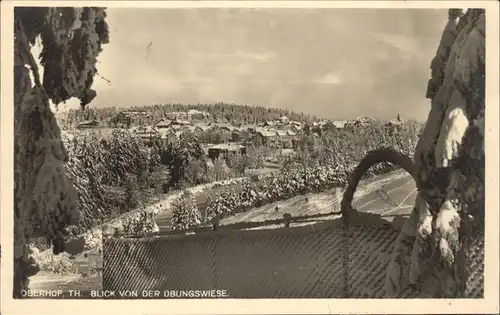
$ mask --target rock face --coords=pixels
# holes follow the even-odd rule
[[[387,296],[397,297],[407,281],[418,289],[423,297],[463,297],[470,264],[469,256],[479,238],[483,238],[485,193],[484,188],[484,144],[485,54],[485,12],[481,9],[469,9],[464,13],[457,9],[450,9],[448,22],[445,27],[435,58],[431,61],[431,76],[426,97],[431,100],[431,107],[424,130],[417,144],[414,157],[418,194],[412,214],[399,235],[387,273],[385,289]]]

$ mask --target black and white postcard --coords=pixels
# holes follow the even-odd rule
[[[323,313],[498,313],[498,221],[498,146],[498,3],[490,1],[449,2],[429,1],[67,1],[2,1],[1,228],[2,314],[116,313],[194,314]]]

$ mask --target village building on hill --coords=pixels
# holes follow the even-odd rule
[[[262,145],[267,146],[273,148],[277,147],[277,136],[276,132],[275,132],[262,128],[257,130],[256,134],[260,139],[260,143],[261,141]]]
[[[230,143],[226,144],[222,144],[214,145],[208,148],[208,154],[209,158],[213,161],[221,157],[227,159],[230,155],[236,156],[241,155],[239,156],[246,154],[246,147],[242,145],[238,144],[235,144]]]
[[[389,132],[396,132],[401,130],[403,126],[403,122],[398,113],[398,115],[396,119],[389,120],[385,125],[385,128],[387,128]]]
[[[188,120],[188,113],[186,112],[169,112],[165,114],[165,117],[170,120]]]
[[[241,131],[251,132],[255,132],[257,127],[257,125],[253,124],[244,124],[240,126],[239,129]]]
[[[208,131],[212,128],[209,125],[205,124],[198,124],[194,126],[194,133],[198,134],[198,135]]]
[[[228,122],[211,122],[209,125],[210,127],[229,132],[232,132],[235,128]]]
[[[212,123],[226,123],[230,124],[229,120],[223,117],[217,117],[213,119],[209,122]]]
[[[187,112],[177,112],[176,119],[174,120],[181,121],[188,121],[189,117]]]
[[[304,133],[304,123],[302,122],[291,120],[284,115],[274,120],[265,121],[259,124],[254,123],[250,123],[246,120],[233,120],[231,124],[226,118],[222,117],[215,119],[206,119],[211,116],[205,112],[192,109],[185,112],[175,112],[165,113],[165,117],[158,121],[153,126],[147,127],[138,127],[131,130],[146,142],[150,142],[154,137],[158,137],[165,146],[184,137],[191,133],[201,140],[204,145],[208,142],[221,144],[221,146],[212,148],[212,157],[218,149],[223,155],[232,154],[235,150],[237,144],[244,146],[251,143],[258,146],[262,145],[270,148],[292,150],[297,150],[298,144]],[[312,130],[314,127],[308,127],[310,131],[320,134],[322,129],[329,125],[334,126],[330,128],[341,128],[330,121],[322,120],[314,124],[318,130]],[[130,112],[119,113],[124,117],[130,117]]]
[[[347,121],[343,120],[345,121],[332,121],[332,123],[333,127],[337,130],[343,130],[345,127],[347,123]]]
[[[358,117],[357,119],[350,121],[347,122],[347,125],[353,127],[361,127],[371,123],[375,121],[375,119],[371,117]]]
[[[401,118],[399,114],[398,114],[396,119],[389,120],[387,124],[389,125],[398,126],[403,124],[403,120]]]
[[[187,120],[205,120],[210,118],[210,114],[204,111],[194,110],[196,109],[192,109],[187,112]]]
[[[288,128],[288,130],[292,131],[296,133],[300,133],[302,130],[302,126],[300,125],[290,124]]]
[[[290,139],[291,145],[291,147],[295,152],[298,148],[298,144],[300,140],[300,135],[290,130],[287,130],[287,133]]]
[[[276,126],[276,122],[274,121],[265,121],[261,123],[260,122],[259,126],[264,127],[272,127]]]
[[[78,123],[77,126],[78,129],[87,129],[96,128],[99,124],[99,122],[97,120],[93,119],[91,120],[89,120]]]
[[[172,126],[168,129],[166,130],[172,130],[178,132],[176,131],[186,132],[190,132],[194,131],[196,127],[191,125],[170,125]]]
[[[115,126],[121,128],[130,128],[132,125],[132,123],[136,124],[141,124],[142,121],[151,117],[152,113],[146,110],[135,109],[133,110],[124,110],[120,112],[113,118]]]
[[[194,133],[196,129],[196,126],[190,125],[184,126],[185,128],[186,129],[182,129],[180,130],[184,130],[184,132]]]
[[[241,119],[234,119],[231,121],[231,125],[236,128],[238,128],[244,124],[245,124],[245,121]]]
[[[318,122],[318,123],[322,130],[327,130],[332,126],[332,122],[329,120],[323,119]]]
[[[386,124],[386,126],[393,126],[391,127],[401,126],[403,124],[402,121],[394,119],[395,120],[389,120]]]
[[[149,111],[141,109],[135,109],[133,110],[125,110],[120,112],[121,114],[131,116],[150,116],[151,114]]]
[[[118,114],[115,118],[116,122],[116,126],[122,128],[128,128],[131,126],[132,122],[132,116],[128,113],[124,111],[123,111],[119,113]]]
[[[172,119],[171,125],[186,126],[192,125],[190,121],[183,119],[177,118],[173,120]]]
[[[278,119],[281,124],[285,124],[285,125],[289,123],[290,120],[289,119],[287,116],[282,116]]]
[[[279,148],[291,148],[291,140],[285,130],[276,130],[276,135],[277,135],[276,139],[277,141],[277,145],[275,145]]]
[[[252,132],[248,130],[244,129],[234,129],[231,134],[231,138],[233,142],[246,142],[251,139],[252,136]]]
[[[175,120],[177,117],[177,112],[167,112],[166,114],[165,112],[165,117],[170,120]]]
[[[131,131],[147,144],[151,144],[154,138],[160,135],[159,130],[151,126],[144,127],[140,126],[131,129]]]
[[[156,128],[159,129],[165,129],[170,128],[171,124],[172,124],[172,120],[167,119],[163,118],[165,119],[161,119],[156,125]]]
[[[290,138],[292,140],[299,140],[299,135],[295,132],[291,130],[286,130],[287,134]]]
[[[170,129],[171,130],[162,130],[160,133],[160,138],[164,146],[167,146],[172,143],[181,139],[183,135],[184,132],[183,131]]]

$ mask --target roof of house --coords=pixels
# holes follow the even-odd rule
[[[183,134],[183,131],[179,130],[178,130],[168,129],[170,130],[166,130],[160,131],[160,134],[161,138],[165,138],[172,135],[178,137]]]
[[[228,143],[226,144],[217,144],[210,147],[208,148],[210,149],[223,150],[236,151],[236,150],[244,148],[245,147],[239,144]]]
[[[100,123],[97,120],[93,119],[92,120],[88,120],[80,122],[78,125],[83,125],[96,124]]]
[[[257,125],[253,124],[242,124],[239,128],[240,130],[245,129],[243,130],[252,129],[256,129],[257,127]]]
[[[180,119],[179,120],[178,118],[174,121],[181,125],[191,125],[191,123],[189,121]]]
[[[194,126],[195,128],[195,130],[199,128],[200,129],[204,131],[206,131],[210,129],[211,127],[205,124],[198,124]]]
[[[393,119],[394,120],[390,120],[388,123],[388,124],[395,125],[401,125],[402,123],[402,121],[401,120]]]
[[[132,130],[136,133],[139,134],[143,134],[158,133],[159,131],[159,130],[151,126],[147,126],[145,127],[139,126]]]
[[[233,130],[234,128],[230,123],[224,122],[215,122],[217,123],[213,123],[212,126],[215,126],[219,128],[226,128],[230,130]]]
[[[219,116],[219,118],[215,118],[213,121],[213,123],[229,123],[229,121],[224,117],[220,118]]]
[[[173,119],[176,120],[184,118],[185,119],[189,117],[188,113],[184,112],[169,112],[165,114],[165,116]]]
[[[238,127],[242,126],[244,124],[244,120],[240,119],[233,119],[232,121],[232,125]]]
[[[342,129],[340,128],[344,128],[347,123],[347,121],[334,121],[332,122],[333,126],[335,126],[337,128]]]
[[[375,119],[371,117],[365,116],[361,117],[359,117],[355,119],[355,121],[365,123],[371,122],[375,121]]]
[[[121,114],[130,115],[146,115],[151,114],[146,110],[137,109],[135,110],[125,110],[120,112]]]
[[[172,121],[173,120],[165,119],[161,119],[156,125],[156,127],[163,128],[161,127],[166,127],[170,126],[170,125]]]
[[[269,130],[261,129],[256,132],[258,133],[265,137],[272,137],[277,135],[276,132],[271,131]]]

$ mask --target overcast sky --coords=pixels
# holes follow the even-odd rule
[[[121,106],[159,104],[171,102],[190,103],[206,103],[223,102],[260,105],[284,108],[332,119],[348,119],[360,116],[370,116],[384,119],[396,117],[398,111],[404,119],[425,120],[430,106],[424,95],[430,73],[429,64],[435,53],[447,16],[447,10],[423,9],[178,9],[153,9],[107,8],[111,40],[99,57],[98,72],[112,82],[110,84],[96,76],[94,86],[98,94],[90,106],[95,107],[111,105]],[[77,106],[78,100],[72,100],[62,107]]]

